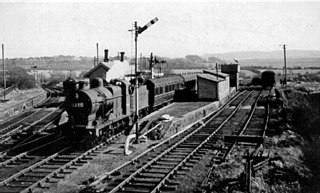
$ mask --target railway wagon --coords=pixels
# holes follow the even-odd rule
[[[276,80],[275,82],[275,73],[272,71],[265,71],[261,73],[261,84],[263,89],[267,89],[272,88],[275,84]]]

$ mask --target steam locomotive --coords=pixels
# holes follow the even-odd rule
[[[265,71],[261,73],[261,84],[263,89],[266,89],[274,87],[276,81],[275,80],[275,73],[272,71]]]
[[[139,115],[151,112],[153,110],[170,102],[174,99],[175,90],[180,90],[184,88],[184,78],[178,75],[171,75],[164,77],[151,79],[148,79],[141,84],[137,88],[128,81],[120,79],[113,79],[108,83],[104,80],[100,78],[93,79],[90,84],[90,88],[85,88],[82,81],[77,82],[69,77],[63,84],[64,90],[66,94],[65,105],[66,112],[68,113],[68,123],[71,129],[69,134],[79,139],[82,139],[89,135],[95,139],[103,140],[114,134],[119,132],[128,125],[130,120],[135,114],[135,92],[138,92],[138,111]]]
[[[261,85],[262,87],[262,89],[272,89],[270,88],[274,87],[275,83],[276,83],[275,78],[275,73],[272,71],[265,71],[261,73],[261,77],[256,77],[252,79],[251,85]]]

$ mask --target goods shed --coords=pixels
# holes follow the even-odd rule
[[[223,78],[210,74],[204,74],[197,75],[198,81],[198,98],[199,100],[212,101],[221,100],[225,98],[228,95],[229,91],[229,83]]]

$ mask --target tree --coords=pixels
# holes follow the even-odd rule
[[[187,55],[185,58],[190,61],[196,63],[202,63],[207,61],[203,59],[199,56],[197,55]]]
[[[18,88],[21,89],[28,89],[36,87],[36,83],[34,77],[28,74],[25,69],[24,69],[20,67],[17,67],[13,68],[8,71],[9,77],[8,86],[13,85]]]

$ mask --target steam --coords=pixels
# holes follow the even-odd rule
[[[119,79],[124,79],[125,77],[125,75],[127,75],[131,73],[131,69],[129,63],[126,61],[121,62],[118,60],[114,61],[109,62],[110,68],[110,69],[107,73],[107,75],[106,80],[109,81],[116,78]]]

